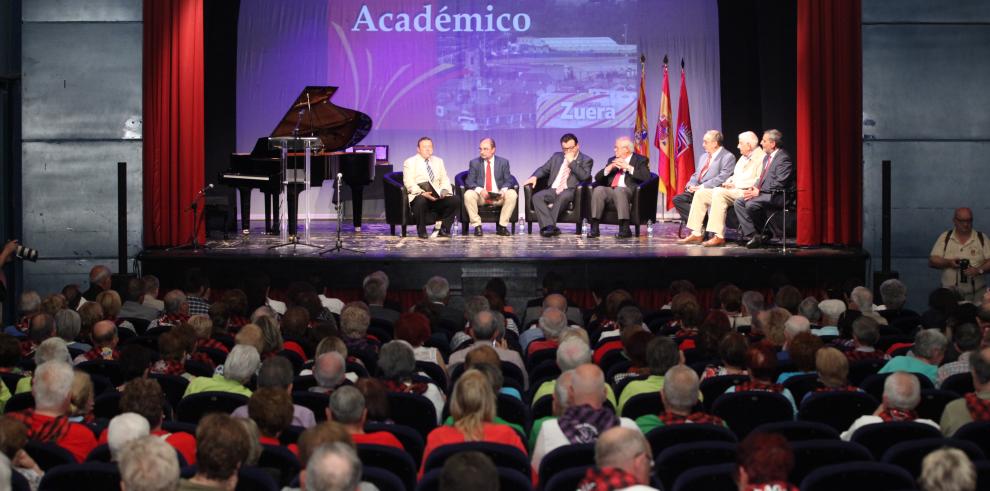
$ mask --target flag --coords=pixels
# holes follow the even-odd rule
[[[676,182],[675,194],[683,193],[686,185],[694,171],[694,158],[692,134],[689,105],[685,79],[684,63],[682,58],[681,67],[681,80],[677,126],[675,141],[675,155],[676,179],[671,180]]]
[[[674,178],[676,174],[674,166],[674,147],[670,132],[671,116],[667,56],[664,57],[663,72],[662,93],[654,141],[654,146],[659,149],[658,172],[660,179],[659,192],[666,196],[666,202],[662,209],[667,210],[673,207]]]
[[[649,156],[649,151],[647,110],[645,88],[645,56],[641,56],[641,76],[639,90],[636,119],[635,123],[634,134],[635,152],[648,158]]]

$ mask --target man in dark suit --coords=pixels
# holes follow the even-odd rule
[[[469,163],[469,170],[465,182],[466,190],[464,196],[464,203],[469,219],[469,225],[474,231],[475,236],[482,236],[481,218],[478,213],[479,203],[483,202],[502,206],[496,229],[497,236],[511,236],[507,227],[518,202],[518,194],[512,187],[517,184],[515,178],[511,175],[509,161],[504,158],[495,155],[495,141],[489,137],[481,140],[479,144],[479,157],[472,159]],[[499,197],[492,197],[493,193]]]
[[[560,210],[567,207],[574,199],[578,184],[590,177],[593,164],[592,158],[580,152],[579,143],[575,135],[568,133],[561,137],[560,141],[562,151],[554,153],[547,162],[537,169],[524,185],[534,186],[539,178],[548,178],[548,188],[535,193],[532,198],[534,207],[541,229],[541,236],[548,237],[559,235],[560,231],[556,224]]]
[[[733,173],[735,162],[735,156],[723,147],[723,136],[719,130],[709,130],[703,137],[703,146],[705,153],[700,156],[694,172],[687,184],[684,192],[675,196],[672,200],[684,223],[687,223],[693,197],[696,191],[701,188],[715,189],[722,185]]]
[[[783,135],[776,129],[765,130],[760,144],[766,154],[763,160],[761,173],[755,185],[743,193],[742,197],[735,201],[734,206],[743,236],[748,239],[746,248],[759,248],[764,240],[763,235],[756,230],[756,224],[762,226],[766,218],[766,208],[779,208],[784,206],[784,195],[779,191],[786,190],[793,193],[794,180],[793,165],[790,155],[779,146]]]
[[[634,153],[634,144],[630,138],[624,136],[616,139],[614,149],[615,155],[609,159],[607,165],[595,175],[595,180],[599,185],[594,188],[591,201],[591,229],[588,237],[595,238],[600,236],[599,225],[606,203],[613,203],[616,209],[619,223],[619,232],[616,238],[630,238],[632,234],[629,228],[631,201],[633,194],[633,188],[650,178],[649,161],[647,157]]]

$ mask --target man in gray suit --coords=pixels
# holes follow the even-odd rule
[[[592,158],[580,152],[579,143],[575,135],[568,133],[561,137],[560,141],[562,151],[554,153],[546,163],[537,169],[524,185],[534,186],[539,178],[548,178],[548,188],[535,193],[532,198],[534,208],[538,218],[542,236],[549,237],[561,234],[555,223],[561,209],[565,208],[574,200],[577,186],[582,181],[586,180],[590,177],[593,164]]]
[[[780,191],[794,192],[794,181],[793,165],[790,155],[779,146],[782,138],[782,133],[775,129],[765,130],[760,144],[766,154],[762,163],[762,170],[755,186],[744,192],[741,198],[735,201],[734,206],[743,236],[749,239],[746,248],[759,248],[764,240],[762,234],[756,232],[756,222],[762,226],[766,218],[766,208],[779,208],[784,206],[784,196]]]
[[[469,218],[469,225],[474,231],[475,236],[482,236],[481,219],[478,212],[479,203],[483,202],[502,206],[496,229],[497,236],[509,236],[508,225],[518,201],[517,192],[511,188],[517,184],[515,178],[511,175],[509,161],[504,158],[495,155],[495,143],[492,138],[488,137],[481,140],[479,144],[479,157],[472,159],[469,163],[469,170],[465,182],[464,204]]]
[[[676,196],[672,200],[684,223],[687,223],[693,197],[696,191],[701,188],[716,189],[733,174],[735,159],[734,155],[723,147],[723,134],[717,130],[708,130],[703,137],[703,146],[705,153],[700,156],[694,172],[687,184],[684,192]]]
[[[624,136],[616,139],[614,148],[615,156],[610,158],[606,166],[595,175],[595,181],[599,184],[593,189],[591,204],[591,229],[588,237],[595,238],[600,236],[599,225],[606,203],[611,202],[615,206],[619,224],[619,232],[616,238],[629,238],[633,236],[629,229],[632,189],[650,178],[649,161],[647,157],[634,153],[634,145],[630,138]]]

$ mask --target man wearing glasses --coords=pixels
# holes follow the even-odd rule
[[[973,212],[968,208],[959,208],[955,210],[953,220],[954,228],[941,234],[932,248],[929,259],[929,267],[942,270],[941,281],[942,286],[957,291],[964,300],[979,304],[987,287],[983,275],[990,267],[990,242],[982,232],[973,232]]]
[[[574,199],[578,184],[590,177],[593,164],[592,158],[580,152],[579,143],[575,135],[568,133],[560,137],[561,151],[554,153],[545,164],[538,168],[523,185],[535,186],[539,178],[548,178],[548,187],[532,195],[533,205],[539,221],[541,236],[552,237],[561,234],[556,224],[560,211],[567,208]]]

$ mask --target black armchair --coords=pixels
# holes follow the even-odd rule
[[[590,204],[590,197],[589,188],[591,183],[590,179],[578,183],[574,199],[565,211],[558,213],[557,223],[574,223],[576,228],[575,233],[581,236],[581,221],[588,216],[588,212],[585,208]],[[532,233],[532,225],[537,219],[535,208],[533,207],[532,196],[537,192],[549,187],[548,178],[544,177],[537,180],[536,186],[524,185],[525,215],[527,233]]]
[[[469,221],[466,207],[464,203],[464,195],[467,190],[465,183],[468,171],[464,171],[456,174],[454,182],[454,192],[461,200],[462,205],[458,215],[458,219],[461,223],[462,235],[468,235],[468,225]],[[494,223],[498,221],[503,205],[496,205],[479,203],[478,212],[482,222]],[[510,203],[513,209],[512,216],[517,217],[518,197],[515,203]],[[513,181],[516,183],[511,187],[518,195],[519,187],[518,182],[513,175]],[[511,228],[513,235],[516,233],[516,219],[511,220]]]
[[[640,226],[656,218],[658,204],[659,178],[657,174],[650,172],[650,178],[643,182],[633,189],[630,212],[630,224],[635,227],[635,235],[640,236]],[[607,203],[599,223],[610,224],[618,224],[618,217],[614,205]],[[599,186],[608,184],[596,181],[590,191]],[[590,192],[588,201],[590,206]]]
[[[411,212],[408,197],[408,192],[403,183],[403,172],[393,172],[387,174],[383,177],[386,218],[386,223],[390,226],[390,235],[395,235],[395,229],[397,225],[401,227],[401,236],[406,237],[406,227],[415,224],[415,220]],[[427,217],[427,222],[436,221],[438,217],[431,212],[432,217]]]

